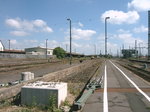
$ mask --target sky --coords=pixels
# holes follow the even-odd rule
[[[116,55],[122,48],[123,45],[125,49],[134,48],[135,44],[135,40],[137,40],[137,46],[142,48],[142,53],[147,55],[148,35],[148,10],[150,10],[150,0],[0,0],[0,39],[3,43],[6,49],[10,48],[9,47],[9,39],[11,49],[23,50],[23,49],[37,46],[44,47],[46,46],[46,39],[48,39],[48,48],[62,47],[69,52],[69,21],[66,20],[70,17],[72,24],[72,51],[75,52],[85,54],[104,54],[105,36],[105,18],[110,16],[110,19],[107,19],[107,34],[108,40],[107,46],[109,54]]]

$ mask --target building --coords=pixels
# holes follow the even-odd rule
[[[1,40],[0,41],[0,51],[4,51],[4,46]]]
[[[26,54],[39,55],[47,55],[45,54],[49,55],[53,55],[53,49],[46,48],[38,47],[35,47],[31,48],[26,48],[25,50]]]
[[[123,58],[138,57],[136,56],[138,53],[138,51],[134,49],[124,49],[122,50]]]

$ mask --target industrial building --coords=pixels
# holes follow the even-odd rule
[[[58,107],[60,106],[62,102],[64,102],[67,96],[67,83],[57,82],[47,82],[37,81],[39,82],[32,83],[22,87],[21,92],[21,103],[24,105],[33,105],[31,104],[36,103],[38,105],[50,105],[50,103],[55,103],[56,107],[60,108]],[[54,100],[51,100],[52,99]]]
[[[4,46],[1,40],[0,41],[0,51],[4,51]]]
[[[134,49],[123,49],[122,52],[123,58],[125,58],[136,57],[136,56],[138,53],[138,51]]]
[[[45,55],[45,54],[49,55],[53,55],[53,49],[46,48],[38,47],[35,47],[31,48],[26,48],[25,50],[26,54],[39,55]]]

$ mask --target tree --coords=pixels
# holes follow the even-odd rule
[[[66,51],[64,49],[60,47],[56,47],[53,52],[53,54],[57,56],[57,58],[64,58],[66,55]]]

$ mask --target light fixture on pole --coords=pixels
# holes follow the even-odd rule
[[[66,19],[69,21],[70,25],[70,66],[72,63],[72,43],[71,30],[71,19],[69,18],[70,19]]]
[[[47,43],[48,39],[46,39],[46,60],[47,58]]]
[[[9,54],[10,52],[10,40],[8,40],[9,48]]]
[[[110,17],[105,17],[105,56],[107,56],[107,19],[110,19]]]
[[[8,40],[9,44],[9,52],[10,50],[10,40]]]
[[[150,60],[150,9],[148,12],[148,60]]]

